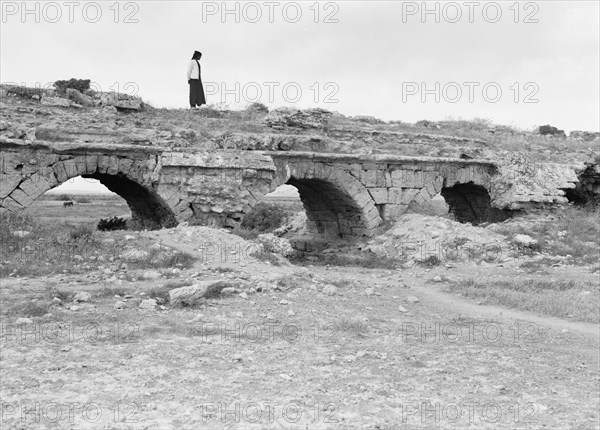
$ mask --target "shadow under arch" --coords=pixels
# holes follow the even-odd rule
[[[305,208],[308,223],[309,231],[331,238],[344,238],[360,236],[368,236],[371,232],[372,226],[365,217],[364,210],[350,194],[335,184],[319,178],[308,178],[300,179],[292,176],[284,183],[294,186],[298,190],[300,198]]]
[[[119,173],[114,175],[96,172],[96,173],[80,175],[84,178],[96,179],[110,190],[124,199],[127,203],[131,211],[132,216],[130,225],[127,226],[131,229],[140,230],[144,229],[152,230],[175,227],[178,223],[174,213],[164,200],[154,191],[150,190],[125,176]]]
[[[494,208],[491,204],[491,198],[487,189],[472,182],[457,184],[450,187],[443,187],[441,191],[441,195],[449,207],[450,213],[454,215],[455,219],[459,222],[477,224],[488,222],[500,222],[512,217],[513,211]]]

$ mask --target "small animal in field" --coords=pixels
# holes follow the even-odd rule
[[[63,203],[63,208],[72,207],[73,207],[74,204],[73,201],[67,201]]]

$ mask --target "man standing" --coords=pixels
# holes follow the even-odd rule
[[[190,107],[193,108],[198,109],[201,105],[206,104],[205,96],[201,79],[201,71],[199,61],[202,55],[199,51],[194,51],[194,53],[188,67],[187,75],[188,83],[190,87],[189,97]]]

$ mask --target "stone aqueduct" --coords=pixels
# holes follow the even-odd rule
[[[235,227],[263,196],[283,184],[291,184],[298,189],[306,210],[309,226],[314,231],[328,236],[343,237],[371,236],[384,221],[390,221],[409,210],[418,210],[428,205],[433,196],[441,193],[458,219],[464,221],[490,221],[507,218],[507,204],[500,204],[502,190],[493,184],[500,173],[498,166],[488,161],[374,155],[368,156],[302,152],[238,151],[184,152],[149,146],[45,142],[23,143],[12,140],[2,142],[0,190],[0,211],[20,212],[47,191],[77,176],[97,179],[127,201],[132,213],[132,220],[140,228],[172,227],[183,221],[201,225]],[[566,202],[563,191],[555,189],[554,195],[543,197],[549,202]],[[573,188],[577,177],[564,180],[563,188]]]

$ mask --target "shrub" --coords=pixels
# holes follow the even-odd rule
[[[80,197],[82,198],[78,198],[76,201],[79,203],[87,204],[92,203],[91,199],[90,199],[86,197]]]
[[[425,259],[415,262],[418,264],[425,267],[433,267],[437,266],[441,264],[441,260],[435,255],[431,255]]]
[[[70,201],[72,200],[70,196],[66,194],[62,194],[57,197],[57,200],[64,201]]]
[[[435,123],[431,121],[427,120],[420,120],[415,123],[415,125],[419,127],[434,128],[439,128],[439,126]]]
[[[90,89],[90,79],[83,80],[77,79],[72,78],[67,81],[65,80],[59,80],[54,83],[58,93],[62,95],[65,95],[68,88],[71,88],[77,90],[82,93]]]
[[[28,99],[35,98],[39,99],[43,94],[43,88],[31,88],[23,86],[6,86],[7,95],[13,95],[20,98]]]
[[[255,102],[248,106],[245,110],[249,113],[267,114],[269,111],[268,107],[262,103]]]
[[[125,287],[117,285],[105,285],[100,289],[95,292],[94,296],[98,298],[111,298],[116,295],[123,296],[130,293]]]
[[[285,211],[281,208],[273,204],[261,202],[256,205],[251,212],[246,215],[241,223],[241,227],[250,230],[256,230],[260,232],[271,231],[281,226],[285,220]]]
[[[544,135],[549,135],[559,137],[566,137],[564,130],[559,130],[558,128],[548,125],[543,125],[538,128],[538,130],[539,134]]]
[[[96,228],[101,231],[107,231],[122,230],[126,229],[126,220],[120,217],[115,216],[111,218],[104,218],[100,220]]]

